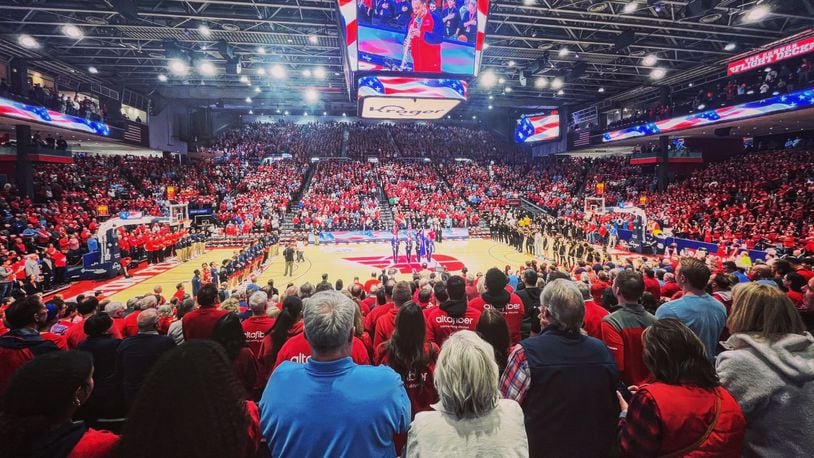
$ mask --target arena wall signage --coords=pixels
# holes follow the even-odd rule
[[[461,100],[449,99],[427,99],[382,97],[365,97],[360,102],[361,106],[360,115],[364,118],[398,120],[430,120],[443,118],[446,114],[459,104]]]
[[[814,51],[814,36],[810,36],[790,43],[737,60],[728,64],[727,71],[728,75],[732,75],[749,71],[754,69],[773,64],[780,61],[800,56],[808,53]]]
[[[739,120],[787,111],[809,108],[814,106],[814,90],[808,89],[746,103],[658,121],[634,126],[624,129],[604,133],[602,137],[604,143],[683,130],[725,122]]]
[[[359,79],[357,94],[360,116],[364,118],[402,120],[425,120],[440,119],[461,102],[466,100],[468,86],[467,82],[458,79],[434,78],[419,78],[403,76],[380,76],[369,75]]]
[[[3,98],[0,98],[0,116],[18,119],[47,125],[55,127],[73,130],[101,136],[110,136],[110,130],[107,124],[100,122],[92,121],[58,112],[49,110],[41,106],[31,105]]]

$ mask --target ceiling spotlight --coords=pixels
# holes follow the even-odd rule
[[[486,88],[490,88],[494,86],[497,82],[497,78],[491,70],[488,70],[481,74],[479,80],[480,80],[480,84]]]
[[[254,91],[257,93],[261,92],[261,88],[260,87],[256,87],[255,86]]]
[[[693,87],[694,85],[691,81],[688,85],[689,87]]]
[[[253,114],[253,110],[250,109],[248,113],[248,114],[252,115]]]
[[[98,73],[98,69],[96,67],[92,66],[91,65],[88,69],[89,73],[93,74],[97,74]]]
[[[217,69],[211,61],[205,60],[197,64],[197,69],[199,73],[205,76],[213,76],[217,73]]]
[[[266,53],[266,51],[264,47],[260,46],[258,46],[256,50],[258,54],[265,55]]]
[[[346,113],[343,112],[342,115],[342,117],[346,117],[347,116]]]
[[[564,91],[565,90],[561,89],[557,92],[557,95],[564,95]]]
[[[250,82],[247,76],[245,75],[244,75],[239,78],[240,83],[249,84]]]
[[[631,14],[635,12],[638,7],[638,2],[636,1],[630,1],[630,2],[626,4],[623,8],[623,12],[626,14]]]
[[[484,43],[483,48],[484,50],[488,49],[490,45],[488,43]]]
[[[166,82],[168,81],[168,77],[167,76],[163,74],[159,74],[158,77],[159,81],[162,82]]]
[[[84,34],[80,28],[73,24],[66,24],[61,27],[62,33],[69,38],[78,40],[83,38]]]
[[[246,103],[251,103],[252,101],[251,97],[246,97],[245,100]]]
[[[558,53],[559,58],[560,57],[564,57],[568,55],[570,51],[567,47],[561,47]]]
[[[538,77],[535,81],[534,86],[537,88],[545,88],[548,84],[548,80],[544,77]]]
[[[18,38],[18,43],[22,46],[26,48],[31,49],[39,48],[40,46],[39,42],[35,38],[30,35],[26,34],[21,34]]]
[[[508,65],[509,67],[513,67],[515,65],[515,61],[514,60],[510,60],[509,62],[508,60]]]
[[[605,88],[604,87],[600,87],[598,90],[599,93],[603,93],[605,92]]]
[[[701,104],[699,105],[698,105],[697,109],[700,110],[704,110],[706,108],[705,104]]]
[[[746,11],[744,17],[744,22],[757,22],[763,19],[770,14],[771,10],[767,4],[761,4],[754,7]]]
[[[561,77],[557,77],[553,79],[551,83],[551,87],[553,90],[557,90],[563,87],[564,83],[564,82]]]
[[[270,75],[277,79],[282,79],[286,77],[286,68],[279,64],[274,64],[270,69]]]
[[[526,6],[532,6],[535,2],[535,0],[523,0],[523,4]]]
[[[178,58],[174,58],[169,60],[168,67],[171,72],[176,75],[181,76],[186,75],[189,71],[189,67],[187,63],[183,60]]]
[[[312,74],[311,71],[312,70],[306,69],[304,71],[303,69],[302,75],[305,77],[311,77]]]
[[[289,111],[286,110],[284,113],[284,115],[287,115],[285,116],[289,115]]]
[[[323,116],[327,116],[327,112],[323,112]]]
[[[505,79],[502,77],[501,76],[498,80],[499,85],[500,84],[504,84],[505,83]]]
[[[493,95],[489,95],[488,98],[489,100],[493,100],[494,96]]]
[[[731,51],[735,50],[737,46],[736,43],[732,42],[728,43],[727,43],[724,48],[725,51]]]
[[[473,120],[477,118],[476,115],[473,115],[472,118]]]
[[[256,72],[258,76],[259,75],[262,76],[266,74],[266,70],[264,68],[260,67],[261,68],[258,68]]]
[[[657,67],[652,70],[650,74],[650,78],[656,80],[663,79],[666,75],[666,69],[662,67]]]
[[[211,30],[206,24],[203,24],[199,25],[197,30],[202,36],[207,37],[211,36]]]
[[[308,116],[308,112],[304,112],[304,116],[308,117],[306,116]]]
[[[512,88],[509,86],[510,87],[506,87],[505,90],[506,93],[510,93],[512,92]]]
[[[318,44],[318,37],[314,35],[309,35],[308,39],[309,43],[314,44],[314,45]]]
[[[659,59],[658,58],[655,54],[647,54],[642,60],[642,65],[649,67],[655,66]]]
[[[321,67],[317,67],[313,72],[314,76],[318,79],[323,79],[326,77],[326,73],[325,69]]]
[[[305,101],[311,103],[316,102],[319,98],[318,92],[314,89],[313,88],[309,88],[305,90],[304,95]]]
[[[488,105],[488,109],[491,110],[493,109],[493,106],[492,105]]]

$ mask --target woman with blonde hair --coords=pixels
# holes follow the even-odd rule
[[[528,456],[529,451],[522,408],[515,400],[501,399],[498,389],[498,369],[491,345],[470,330],[462,330],[451,335],[444,343],[437,360],[434,376],[434,382],[440,401],[431,406],[435,411],[417,413],[410,429],[403,456],[407,457],[426,456]]]
[[[740,404],[747,422],[744,456],[810,456],[814,454],[814,418],[811,414],[814,409],[814,339],[805,329],[802,319],[789,298],[776,287],[757,283],[738,284],[734,290],[732,310],[727,322],[731,335],[724,345],[728,350],[718,355],[716,368],[722,384]]]

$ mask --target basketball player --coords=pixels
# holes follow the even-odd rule
[[[429,10],[427,0],[412,0],[412,6],[413,14],[407,27],[407,35],[404,43],[405,51],[408,47],[412,59],[414,72],[422,72],[439,73],[441,69],[441,43],[443,39],[444,28],[441,20]]]

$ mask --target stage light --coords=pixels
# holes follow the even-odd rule
[[[536,88],[545,88],[548,84],[548,80],[544,77],[539,77],[535,80],[535,84],[534,84]]]
[[[315,45],[318,44],[318,37],[314,35],[309,35],[308,40],[310,43]]]
[[[489,100],[493,100],[494,96],[493,95],[489,95],[488,98]]]
[[[240,83],[249,84],[250,82],[247,76],[244,75],[239,78]]]
[[[266,74],[266,73],[265,69],[261,67],[262,68],[258,68],[256,72],[257,74],[258,75],[262,76]]]
[[[254,91],[257,93],[261,92],[261,88],[260,87],[256,87],[255,86]]]
[[[258,46],[256,50],[258,54],[265,55],[266,53],[266,51],[264,47],[260,46]]]
[[[287,74],[285,67],[279,64],[276,64],[271,67],[270,72],[270,73],[274,78],[279,79],[284,79],[286,76],[286,72]]]
[[[559,49],[558,55],[559,57],[563,57],[567,56],[570,52],[570,51],[567,47],[563,47]]]
[[[84,34],[80,28],[73,24],[66,24],[61,27],[62,33],[69,38],[78,40],[83,38]]]
[[[346,117],[347,116],[346,113],[342,113],[342,117]]]
[[[286,110],[284,113],[285,116],[289,115],[289,111]]]
[[[474,120],[477,118],[476,115],[473,115],[472,118]]]
[[[636,1],[630,1],[630,2],[626,4],[623,8],[623,12],[626,14],[631,14],[635,12],[638,7],[638,2]]]
[[[325,79],[326,75],[326,73],[325,69],[321,67],[317,67],[313,72],[314,76],[318,79]]]
[[[22,46],[26,48],[31,49],[39,48],[40,46],[39,42],[35,38],[30,35],[26,34],[21,34],[18,38],[18,43]]]
[[[174,58],[169,60],[168,67],[171,72],[176,75],[181,76],[188,74],[189,70],[188,64],[183,60],[178,58]]]
[[[493,108],[492,104],[491,106],[490,104],[488,107],[489,110],[492,110]]]
[[[311,71],[308,69],[306,69],[302,71],[302,75],[305,77],[311,77],[312,75]]]
[[[642,63],[644,66],[651,67],[657,64],[658,60],[659,60],[658,57],[654,54],[648,54],[642,59]]]
[[[744,19],[745,22],[756,22],[760,21],[766,17],[770,14],[771,10],[768,5],[764,4],[756,5],[756,6],[745,12]]]
[[[564,90],[560,89],[557,93],[557,95],[564,95]]]
[[[159,81],[162,82],[166,82],[168,81],[168,77],[167,76],[163,74],[159,74],[158,77]]]
[[[211,35],[211,31],[209,27],[205,24],[200,24],[202,25],[199,25],[197,30],[202,36],[206,37],[210,37]]]
[[[600,87],[598,90],[599,93],[604,93],[605,91],[604,87]]]
[[[506,80],[504,80],[506,79],[502,77],[498,79],[498,83],[500,84],[504,84]]]
[[[530,6],[534,5],[535,1],[536,0],[523,0],[523,4],[526,6]]]
[[[481,74],[480,78],[480,85],[486,88],[490,88],[494,86],[497,82],[497,78],[491,70],[488,70]]]
[[[92,66],[91,65],[88,69],[89,73],[93,74],[97,74],[98,73],[98,69],[96,67]]]
[[[514,60],[510,60],[509,62],[508,60],[508,67],[513,67],[515,65],[515,61]]]
[[[564,83],[564,82],[561,77],[557,77],[552,80],[551,84],[551,88],[555,90],[557,90],[563,87]]]
[[[505,88],[505,92],[507,93],[511,93],[512,91],[512,87],[508,86]]]
[[[252,103],[252,101],[251,97],[246,97],[245,100],[246,103]]]
[[[254,114],[252,109],[251,108],[248,112],[249,115],[253,115]]]
[[[662,67],[657,67],[652,70],[650,74],[650,78],[654,80],[658,80],[664,78],[666,75],[666,69]]]
[[[308,116],[308,112],[304,112],[303,116],[304,115],[306,118]]]
[[[699,104],[701,105],[698,105],[697,109],[699,110],[703,110],[707,107],[703,104]]]
[[[327,116],[327,112],[323,112],[323,116]]]
[[[212,62],[207,60],[200,61],[197,66],[197,69],[200,74],[204,76],[213,76],[217,73],[217,69]]]
[[[724,48],[725,51],[732,51],[736,49],[737,45],[736,43],[732,42],[728,43],[727,43]]]
[[[311,103],[315,102],[319,99],[319,95],[317,91],[313,88],[309,88],[305,90],[304,95],[305,101]]]

